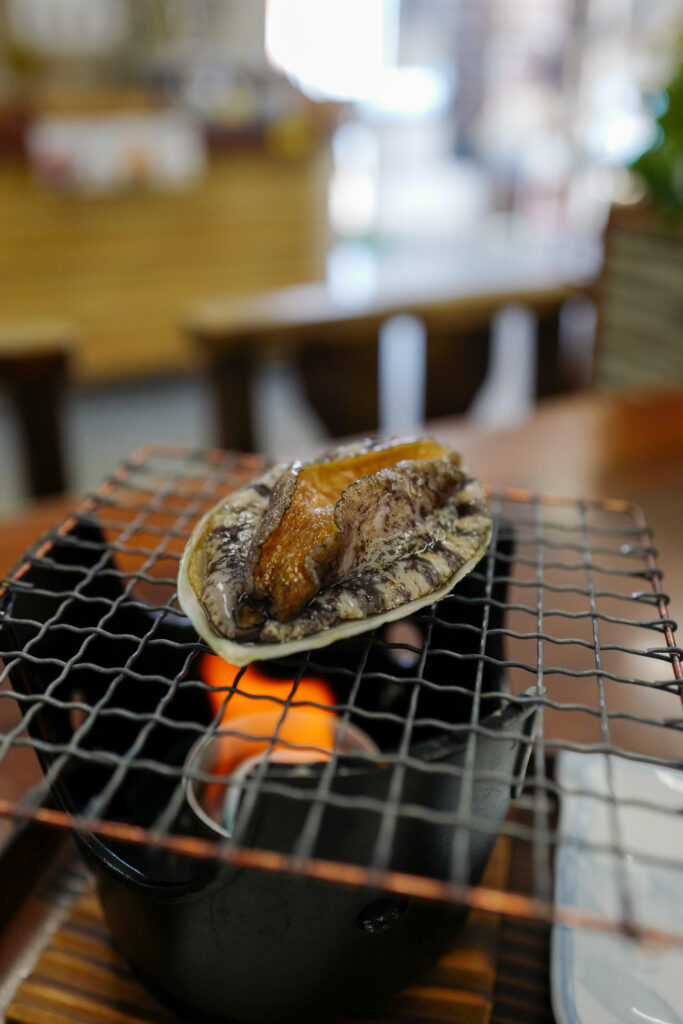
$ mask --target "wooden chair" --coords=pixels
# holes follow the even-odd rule
[[[0,326],[0,387],[8,393],[18,420],[27,493],[33,498],[64,492],[67,485],[66,458],[64,448],[62,406],[75,335],[72,327],[67,323],[43,321]]]
[[[333,302],[323,281],[232,300],[202,302],[189,312],[186,328],[201,352],[215,400],[219,441],[226,448],[253,449],[253,411],[250,406],[251,376],[260,359],[271,350],[288,355],[301,375],[309,401],[333,437],[375,430],[379,427],[377,349],[379,329],[391,316],[413,314],[423,322],[427,339],[425,414],[427,419],[466,411],[488,368],[491,325],[496,314],[507,305],[520,304],[531,309],[539,321],[537,395],[548,395],[564,389],[560,362],[559,319],[563,304],[578,293],[571,284],[472,295],[425,294],[380,296],[373,302],[349,308]]]
[[[683,381],[683,230],[664,228],[649,205],[613,206],[605,233],[605,256],[602,274],[597,287],[598,322],[594,366],[593,386],[600,391],[622,391]]]

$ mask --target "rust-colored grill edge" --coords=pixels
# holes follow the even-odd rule
[[[400,872],[380,872],[357,865],[309,858],[303,863],[293,856],[266,850],[232,848],[196,837],[162,834],[158,835],[140,826],[80,818],[55,809],[18,807],[11,801],[0,799],[0,815],[32,820],[61,829],[90,833],[117,841],[149,845],[162,850],[198,859],[219,861],[234,867],[301,876],[316,881],[356,888],[381,889],[387,892],[424,901],[462,904],[474,909],[513,918],[541,921],[625,936],[635,940],[659,946],[683,948],[683,931],[673,932],[642,925],[627,925],[622,921],[572,907],[551,903],[522,893],[506,892],[481,886],[468,886]]]

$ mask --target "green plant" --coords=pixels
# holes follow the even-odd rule
[[[666,88],[664,109],[657,120],[657,138],[652,148],[640,156],[632,165],[632,170],[644,182],[650,198],[658,212],[666,221],[678,223],[683,216],[683,64],[681,64]]]

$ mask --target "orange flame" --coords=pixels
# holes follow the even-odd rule
[[[247,666],[236,684],[239,668],[214,655],[204,655],[199,672],[210,687],[209,697],[215,715],[220,715],[220,728],[234,729],[240,736],[225,735],[220,760],[214,767],[215,774],[230,774],[243,761],[263,753],[272,746],[271,755],[274,760],[303,762],[329,760],[334,746],[334,695],[326,682],[314,676],[304,676],[296,686],[294,679],[277,680],[266,676],[253,664]],[[283,704],[291,695],[292,703],[287,707]]]

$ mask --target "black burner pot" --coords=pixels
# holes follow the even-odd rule
[[[424,903],[374,890],[326,884],[304,877],[236,868],[223,862],[184,858],[150,847],[104,841],[91,833],[77,837],[96,881],[110,930],[140,976],[170,1005],[191,1020],[310,1021],[379,1005],[388,995],[412,981],[450,945],[467,911],[456,905]],[[365,662],[361,686],[355,686],[352,720],[369,734],[388,760],[371,763],[356,757],[340,757],[330,788],[336,800],[325,807],[312,854],[316,858],[362,866],[376,864],[381,817],[378,811],[337,804],[369,798],[387,804],[395,766],[390,756],[399,749],[410,707],[418,724],[411,730],[409,751],[416,764],[404,767],[400,805],[423,809],[425,816],[398,816],[385,865],[395,871],[476,885],[508,809],[512,786],[521,782],[532,741],[536,702],[528,697],[506,700],[499,631],[511,537],[502,537],[496,555],[495,583],[484,660],[478,659],[484,594],[484,574],[473,573],[438,609],[435,622],[428,614],[414,616],[414,625],[431,643],[416,707],[413,700],[415,668],[397,662],[389,631],[368,651],[363,637],[316,652],[309,667],[327,677],[340,703],[348,703],[361,650]],[[178,680],[163,715],[180,723],[208,724],[210,716],[204,690],[192,682],[191,646],[195,637],[186,620],[166,614],[156,625],[155,637],[177,643],[144,650],[135,661],[137,674],[150,673],[148,687],[126,677],[117,688],[114,703],[125,711],[155,708],[163,689],[163,677]],[[298,766],[270,764],[264,782],[284,784],[285,792],[261,790],[245,828],[234,837],[238,845],[290,853],[300,836],[325,764]],[[92,664],[123,664],[130,655],[123,640],[112,648],[111,637],[147,636],[154,613],[125,601],[103,636],[90,645],[83,660],[55,690],[53,668],[28,661],[11,673],[16,690],[39,694],[52,684],[51,695],[66,699],[77,690],[80,702],[95,704],[103,684]],[[108,817],[145,826],[152,824],[178,784],[178,777],[132,768],[108,810]],[[112,768],[74,758],[60,773],[54,800],[73,812],[89,808],[112,776]],[[159,726],[151,730],[139,756],[182,766],[200,732]],[[39,596],[25,586],[14,594],[10,614],[25,623],[50,615],[48,568],[32,569]],[[111,719],[96,722],[84,741],[95,750],[128,751],[140,726],[123,715],[114,730]],[[63,743],[74,731],[68,715],[53,701],[37,714],[30,728],[49,745]],[[83,635],[64,629],[55,652],[48,631],[38,653],[60,659],[72,658]],[[429,817],[429,811],[453,815],[465,810],[470,824],[452,864],[456,826]],[[173,829],[206,836],[206,829],[185,803]],[[73,625],[86,626],[89,602],[75,601],[70,612],[56,599]],[[103,573],[88,584],[91,597],[116,586],[116,577]],[[444,768],[475,769],[468,798],[461,808],[461,776]],[[473,693],[480,701],[476,742],[467,754]],[[72,564],[79,548],[71,542],[51,556]],[[97,533],[90,526],[83,558],[97,558]],[[17,624],[9,629],[18,650],[28,638]],[[291,673],[292,664],[270,666],[274,672]],[[44,750],[42,758],[46,770],[54,757]]]
[[[304,878],[220,866],[200,882],[181,887],[143,883],[90,837],[84,841],[97,876],[99,893],[112,931],[143,978],[167,1000],[196,1020],[196,1014],[255,1021],[313,1020],[345,1010],[367,1008],[414,979],[447,948],[466,912],[463,908],[421,903],[371,891],[324,884]],[[380,821],[377,814],[328,806],[322,820],[315,856],[355,864],[370,863]],[[396,830],[392,865],[396,870],[447,878],[454,828],[402,818]],[[257,848],[290,852],[305,820],[309,802],[261,794],[248,833],[240,841]],[[470,833],[466,864],[457,871],[463,881],[478,882],[509,802],[510,783],[475,782],[472,798],[473,815],[486,830]],[[493,735],[477,741],[476,768],[511,776],[517,771],[524,746],[516,738],[532,720],[534,705],[522,703],[485,720]],[[457,807],[460,791],[458,778],[408,771],[403,798],[406,803],[442,809]],[[332,788],[336,795],[385,797],[391,772],[341,762]],[[466,743],[440,740],[413,753],[431,764],[464,765]],[[267,776],[303,788],[315,786],[321,767],[306,768],[295,781],[286,767],[272,765]]]

